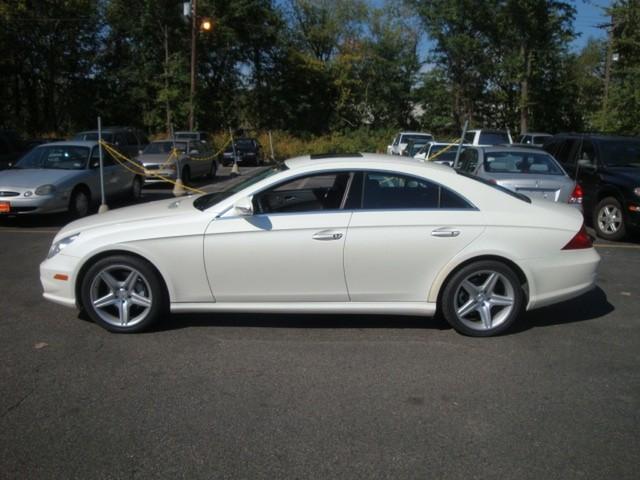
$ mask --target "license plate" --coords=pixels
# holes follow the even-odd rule
[[[9,213],[11,209],[10,203],[5,201],[1,202],[0,203],[0,213]]]

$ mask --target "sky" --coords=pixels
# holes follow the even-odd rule
[[[597,26],[606,23],[608,19],[604,14],[603,7],[609,6],[611,2],[606,0],[589,0],[588,2],[583,0],[578,0],[574,2],[577,12],[574,27],[577,33],[581,34],[573,43],[573,47],[577,50],[582,48],[590,37],[597,38],[602,38],[606,37],[606,30],[602,28],[597,28]]]

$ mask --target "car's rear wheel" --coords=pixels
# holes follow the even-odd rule
[[[71,196],[69,206],[69,210],[71,214],[74,218],[80,218],[85,216],[89,213],[90,207],[90,200],[89,196],[87,192],[84,188],[79,187],[74,190]]]
[[[473,262],[462,268],[451,277],[445,286],[441,299],[441,308],[445,318],[452,327],[462,334],[477,337],[485,337],[497,335],[507,330],[516,320],[522,309],[524,295],[517,275],[512,269],[503,263],[491,260]]]
[[[133,179],[131,190],[130,193],[131,198],[135,200],[140,199],[142,195],[142,188],[143,182],[141,177],[137,176]]]
[[[624,215],[622,207],[619,201],[613,197],[608,197],[601,200],[596,207],[593,221],[594,227],[598,236],[607,240],[617,241],[623,239],[626,235],[626,228]]]
[[[81,302],[84,309],[95,322],[111,332],[132,333],[144,330],[156,321],[167,309],[167,301],[164,285],[153,267],[145,261],[136,257],[124,255],[115,255],[101,259],[91,266],[82,279],[81,292]]]
[[[215,160],[211,162],[210,171],[209,169],[208,177],[211,179],[215,178],[217,171],[217,165]]]

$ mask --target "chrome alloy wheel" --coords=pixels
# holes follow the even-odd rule
[[[474,330],[483,331],[491,330],[505,322],[514,308],[515,298],[514,287],[507,277],[498,272],[490,270],[475,271],[463,280],[458,287],[454,296],[454,305],[456,316],[466,326]]]
[[[102,269],[95,276],[90,287],[90,301],[96,313],[104,322],[117,327],[131,327],[140,323],[147,317],[151,309],[153,299],[149,282],[139,271],[129,266],[121,264],[115,264]]]
[[[616,205],[606,204],[599,210],[597,218],[598,226],[600,231],[606,234],[615,234],[620,230],[622,223],[622,212]]]

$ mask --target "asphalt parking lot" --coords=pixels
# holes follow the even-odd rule
[[[460,336],[439,320],[401,317],[289,315],[172,315],[152,332],[135,335],[111,335],[71,310],[42,300],[37,269],[64,217],[55,216],[45,220],[7,219],[0,222],[0,290],[0,478],[390,478],[637,479],[640,457],[640,241],[596,244],[602,259],[597,289],[577,299],[528,313],[513,332],[497,338],[475,339]],[[143,200],[171,195],[165,188],[148,189]],[[224,188],[231,180],[226,171],[209,189]]]

